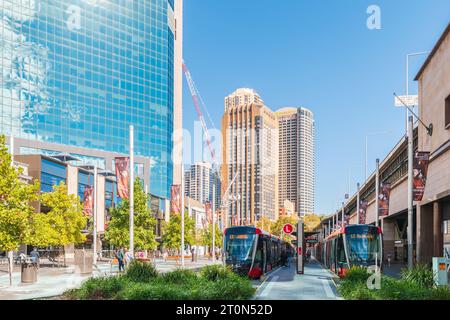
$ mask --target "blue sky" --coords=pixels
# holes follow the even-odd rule
[[[404,134],[404,111],[393,106],[393,92],[405,94],[405,59],[407,53],[431,50],[450,20],[450,0],[334,0],[285,0],[184,0],[184,58],[217,128],[220,129],[224,97],[239,87],[255,88],[273,111],[285,106],[304,106],[314,111],[316,124],[316,212],[321,214],[333,212],[338,208],[348,190],[349,180],[351,194],[356,190],[356,183],[364,181],[365,138],[368,133],[385,131],[389,133],[369,137],[369,175],[373,172],[376,157],[383,159]],[[192,131],[194,122],[197,118],[187,85],[183,78],[184,91],[183,100],[184,128]],[[381,8],[381,30],[370,30],[366,27],[367,7],[374,4]],[[410,68],[410,93],[417,93],[417,84],[412,80],[427,56],[412,58]]]

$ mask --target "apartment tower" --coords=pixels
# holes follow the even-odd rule
[[[276,112],[279,126],[279,180],[278,197],[280,209],[284,204],[286,199],[295,204],[295,210],[299,216],[304,216],[305,214],[314,213],[314,197],[315,177],[314,142],[315,131],[313,114],[310,110],[301,107],[299,108],[283,108]]]
[[[214,198],[215,202],[215,208],[218,209],[220,205],[220,180],[218,175],[209,162],[198,162],[192,165],[191,165],[189,169],[185,171],[185,178],[184,182],[185,186],[185,196],[189,197],[203,204],[207,202],[212,202]],[[213,195],[213,186],[215,186],[215,192]]]
[[[228,202],[225,217],[226,226],[235,225],[254,225],[264,216],[275,221],[278,217],[278,121],[276,115],[262,103],[262,100],[254,90],[248,89],[239,89],[225,99],[225,113],[222,119],[223,148],[222,153],[223,160],[222,171],[222,189],[223,193],[230,186],[226,201]],[[249,94],[246,101],[245,94]]]

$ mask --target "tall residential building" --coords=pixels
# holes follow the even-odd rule
[[[295,211],[301,216],[310,213],[314,213],[315,179],[315,153],[314,149],[315,139],[315,128],[313,114],[310,110],[301,107],[299,108],[285,108],[275,112],[278,118],[279,128],[279,196],[278,198],[280,207],[284,205],[285,199],[295,204]]]
[[[225,213],[225,225],[253,225],[264,216],[276,221],[278,216],[278,122],[275,114],[263,104],[249,103],[232,105],[227,108],[222,119],[223,148],[222,153],[222,190],[226,190],[231,183],[230,190],[226,200],[229,204]],[[235,177],[235,181],[231,184]]]
[[[0,29],[0,134],[16,137],[14,153],[18,154],[67,152],[88,163],[94,163],[103,169],[113,170],[113,157],[129,153],[129,124],[134,125],[135,139],[136,169],[141,171],[150,193],[167,199],[174,178],[181,181],[181,168],[177,177],[173,167],[172,152],[174,145],[171,134],[177,129],[181,129],[181,114],[182,12],[182,0],[113,0],[107,1],[77,0],[69,1],[57,0],[31,1],[2,1]]]
[[[197,162],[185,171],[185,195],[203,204],[209,201],[212,203],[214,197],[215,203],[215,208],[218,209],[220,205],[220,200],[221,188],[219,176],[217,174],[212,168],[211,164],[206,162]],[[215,194],[213,194],[213,185],[215,188]]]
[[[252,103],[259,104],[264,104],[264,102],[259,95],[254,89],[244,88],[239,88],[231,94],[224,98],[225,111],[232,107],[233,107],[250,104]]]

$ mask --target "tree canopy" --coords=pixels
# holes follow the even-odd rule
[[[278,220],[272,224],[272,234],[281,238],[287,241],[291,241],[291,236],[284,233],[282,230],[285,224],[290,224],[294,226],[295,229],[298,220],[297,216],[291,216],[283,215],[285,216],[280,216]]]
[[[314,231],[315,230],[319,227],[321,223],[321,219],[318,215],[314,214],[308,214],[303,217],[303,218],[305,229],[305,231],[310,232]]]
[[[181,246],[181,215],[177,214],[172,214],[168,223],[164,224],[163,229],[162,242],[165,247],[169,249],[179,249]],[[184,216],[185,223],[184,232],[185,236],[184,237],[186,245],[195,245],[195,222],[193,218],[188,215],[187,211],[185,211]]]
[[[48,193],[41,194],[41,201],[42,205],[50,209],[48,213],[38,213],[33,216],[32,224],[34,225],[33,230],[33,236],[28,243],[39,246],[78,244],[84,242],[86,238],[82,231],[86,228],[87,218],[83,214],[82,205],[78,196],[68,193],[67,185],[62,181],[59,185],[53,186],[53,191]]]
[[[12,165],[12,160],[7,148],[4,136],[0,136],[0,229],[0,249],[6,251],[14,251],[22,244],[26,243],[30,236],[31,232],[31,228],[30,221],[35,211],[30,202],[38,200],[39,183],[36,181],[32,184],[25,183],[20,180],[20,176],[23,171],[21,168],[17,168]]]
[[[212,229],[212,224],[209,224],[206,228],[202,229],[202,239],[201,243],[203,246],[207,246],[212,247],[213,240],[212,233],[213,227]],[[217,223],[215,225],[215,239],[214,244],[215,242],[215,247],[217,247],[221,248],[222,246],[222,233]]]
[[[140,180],[136,179],[134,183],[134,247],[141,250],[154,249],[158,246],[155,237],[156,219],[152,216],[151,208],[147,205],[150,200],[150,196],[146,194],[142,187]],[[130,216],[129,211],[129,207],[130,203],[128,199],[122,199],[119,205],[111,210],[111,219],[109,223],[108,228],[105,233],[105,238],[113,245],[117,247],[129,247],[129,220]]]
[[[258,221],[257,222],[257,228],[259,228],[265,231],[270,233],[272,229],[273,222],[266,216],[262,216],[262,218]]]

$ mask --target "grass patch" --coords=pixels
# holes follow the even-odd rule
[[[99,278],[92,278],[83,283],[79,289],[75,289],[65,292],[64,297],[70,299],[88,300],[99,299],[128,300],[239,300],[250,299],[255,292],[250,280],[233,273],[229,268],[215,265],[202,268],[198,273],[188,270],[179,269],[160,275],[153,266],[140,262],[132,264],[123,275]]]
[[[434,287],[432,270],[425,266],[418,266],[411,270],[402,272],[402,277],[398,280],[387,276],[381,275],[380,289],[369,289],[367,285],[367,281],[370,276],[364,268],[352,268],[348,273],[346,277],[341,281],[338,289],[340,293],[345,299],[352,300],[450,300],[450,290],[446,287]]]

